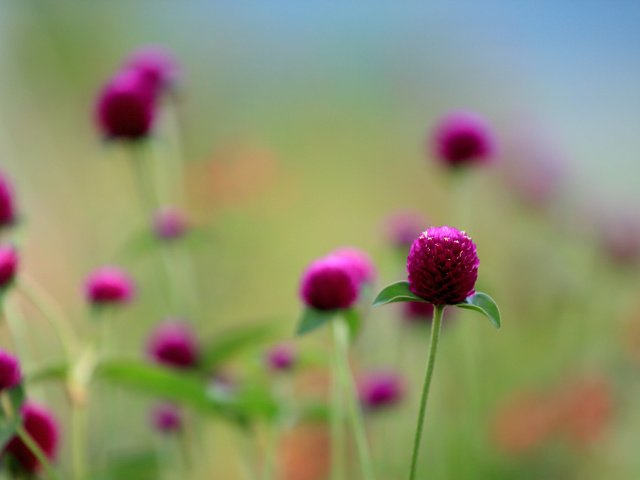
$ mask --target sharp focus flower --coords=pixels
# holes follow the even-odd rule
[[[179,409],[176,405],[169,403],[159,403],[152,408],[151,413],[151,421],[154,428],[158,431],[164,433],[172,433],[181,430],[182,426],[182,415]]]
[[[14,280],[16,275],[19,262],[18,254],[16,250],[12,245],[6,244],[0,246],[0,290],[3,290],[9,286]]]
[[[153,46],[147,46],[138,49],[131,54],[125,62],[124,69],[131,69],[139,73],[142,78],[156,93],[160,93],[164,90],[170,89],[174,87],[181,71],[175,58],[167,51],[161,47]]]
[[[133,298],[135,291],[135,285],[133,279],[124,271],[116,267],[107,266],[98,269],[91,273],[87,279],[85,285],[85,292],[88,301],[95,305],[122,304],[129,302]]]
[[[188,227],[187,221],[183,213],[178,209],[169,207],[165,207],[156,212],[153,223],[155,235],[162,240],[173,240],[179,238],[184,235]]]
[[[495,149],[493,134],[489,125],[484,118],[472,112],[460,111],[455,111],[448,114],[441,119],[436,127],[432,138],[434,154],[445,164],[453,167],[462,165],[487,163],[491,159]]]
[[[339,257],[346,261],[349,264],[356,279],[359,284],[372,283],[375,281],[376,275],[376,268],[372,261],[366,253],[354,247],[342,247],[331,252],[330,255]]]
[[[0,228],[11,226],[15,222],[16,216],[13,188],[8,178],[4,174],[0,172]]]
[[[177,320],[168,320],[159,325],[150,335],[147,345],[147,352],[150,358],[157,363],[171,367],[181,369],[186,369],[194,367],[197,363],[199,354],[197,341],[193,332],[187,323]]]
[[[410,290],[416,295],[423,299],[436,305],[455,304],[464,301],[466,297],[474,293],[474,288],[478,273],[479,260],[477,255],[476,246],[472,240],[466,233],[451,227],[444,226],[430,228],[421,234],[413,243],[407,261],[408,278]]]
[[[59,443],[59,434],[57,422],[52,414],[46,409],[31,402],[27,402],[23,406],[21,410],[23,424],[24,428],[43,452],[49,460],[54,460],[57,454]],[[37,473],[41,467],[40,463],[28,447],[23,442],[20,438],[14,436],[7,445],[4,450],[3,455],[10,455],[16,463],[13,463],[16,469],[32,474]]]
[[[372,372],[365,375],[358,381],[358,392],[360,400],[363,406],[370,410],[374,410],[394,405],[401,401],[404,396],[405,389],[402,378],[396,373],[387,371],[381,371],[377,372]]]
[[[347,309],[355,303],[358,297],[359,287],[358,282],[353,273],[351,265],[343,259],[335,256],[327,256],[319,259],[311,263],[304,272],[301,282],[300,295],[306,305],[317,310],[326,310]]]
[[[137,71],[130,70],[119,73],[109,81],[100,94],[96,107],[96,119],[99,129],[106,138],[114,139],[137,140],[142,139],[148,136],[153,124],[155,113],[154,92],[142,79],[141,75]]]
[[[14,387],[20,383],[22,379],[22,375],[19,361],[14,356],[3,350],[0,350],[0,392]]]
[[[425,219],[420,213],[408,211],[402,211],[394,214],[387,219],[386,226],[387,237],[392,245],[397,248],[406,249],[410,247],[414,240],[428,225]]]
[[[272,370],[277,371],[288,371],[293,367],[297,359],[296,351],[290,344],[278,344],[267,351],[265,359],[268,367]]]

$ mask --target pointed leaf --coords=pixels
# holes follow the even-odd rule
[[[379,293],[373,303],[373,306],[379,306],[391,303],[402,302],[427,302],[416,295],[409,290],[409,283],[406,281],[400,281],[387,286]]]
[[[30,371],[25,374],[25,381],[28,383],[33,383],[50,380],[65,380],[69,370],[69,364],[61,362]]]
[[[495,301],[490,296],[485,293],[477,292],[476,293],[466,298],[464,302],[454,305],[460,308],[473,310],[485,315],[498,330],[501,326],[501,318],[499,309]]]
[[[298,336],[306,334],[320,327],[328,322],[338,314],[338,310],[318,310],[311,308],[306,308],[303,313],[298,325],[296,332]]]

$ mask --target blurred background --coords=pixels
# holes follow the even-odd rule
[[[149,330],[166,315],[155,255],[122,255],[123,246],[145,226],[126,149],[103,143],[92,120],[98,90],[131,51],[143,45],[162,45],[180,61],[182,74],[174,115],[181,135],[179,149],[159,138],[154,147],[159,164],[179,152],[184,160],[185,199],[177,200],[172,176],[157,177],[167,203],[181,203],[193,224],[206,233],[205,240],[185,245],[195,280],[184,288],[197,297],[199,307],[185,313],[203,338],[237,325],[278,321],[284,339],[290,339],[301,309],[297,294],[299,275],[310,261],[339,246],[352,245],[367,251],[379,269],[377,288],[405,277],[403,260],[389,240],[388,218],[401,210],[423,215],[424,226],[448,224],[465,230],[477,241],[480,259],[479,289],[490,293],[501,306],[504,325],[498,333],[470,312],[454,312],[445,329],[426,429],[422,469],[433,479],[639,478],[640,462],[634,447],[639,440],[640,301],[637,297],[640,236],[637,139],[640,116],[639,4],[635,2],[517,2],[485,0],[396,4],[252,2],[231,5],[202,2],[1,2],[0,7],[0,169],[13,180],[25,224],[22,252],[23,268],[58,300],[80,331],[88,329],[81,288],[85,275],[100,264],[122,263],[140,284],[139,301],[115,320],[117,354],[141,357]],[[402,478],[406,472],[427,348],[428,327],[404,321],[402,309],[391,306],[371,311],[353,354],[353,370],[394,369],[404,376],[408,393],[402,404],[366,418],[380,479]],[[428,133],[442,114],[459,107],[481,113],[495,128],[499,153],[496,162],[454,176],[432,158],[427,143]],[[283,434],[280,478],[298,480],[326,478],[326,473],[291,467],[327,450],[323,426],[294,425]],[[114,421],[118,441],[108,449],[124,454],[153,446],[158,438],[148,426],[148,399],[123,393],[125,407]],[[215,467],[200,478],[242,478],[234,455],[237,439],[231,427],[213,423],[203,435],[213,438],[206,456]],[[49,332],[25,305],[29,356],[22,361],[29,370],[61,356]],[[54,385],[38,384],[32,392],[67,421],[63,391]],[[296,342],[296,348],[323,356],[328,351],[321,333]],[[322,382],[322,367],[295,380],[302,395]],[[104,450],[105,426],[96,420],[89,449]],[[63,432],[62,469],[70,463]],[[258,348],[247,361],[254,367],[262,352]],[[245,364],[228,369],[241,376]],[[305,441],[286,441],[297,432]]]

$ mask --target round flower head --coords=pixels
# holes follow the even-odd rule
[[[163,433],[172,433],[181,430],[182,426],[182,416],[178,407],[170,403],[162,403],[155,405],[151,411],[151,423],[156,430]]]
[[[477,255],[476,246],[472,240],[466,233],[451,227],[444,226],[430,228],[421,234],[413,243],[407,261],[408,278],[410,290],[416,295],[423,299],[436,305],[455,304],[462,302],[465,298],[474,293],[474,288],[478,273],[479,260]]]
[[[5,289],[12,283],[15,278],[17,271],[19,259],[16,249],[11,245],[5,244],[0,246],[0,291]]]
[[[133,69],[119,73],[109,81],[100,94],[96,108],[96,117],[98,128],[106,138],[115,139],[137,140],[147,137],[151,130],[155,114],[154,93],[152,89],[143,82],[141,75]]]
[[[291,369],[295,364],[297,357],[295,349],[290,344],[280,344],[271,348],[266,354],[265,360],[268,367],[274,371],[286,371]]]
[[[367,409],[374,410],[394,405],[401,401],[404,395],[404,384],[400,376],[395,373],[386,371],[387,372],[372,372],[362,377],[358,383],[358,392],[361,404]]]
[[[18,360],[14,356],[3,350],[0,350],[0,392],[14,387],[20,383],[22,379],[21,368]]]
[[[353,274],[359,284],[367,283],[370,284],[374,282],[376,277],[376,268],[369,256],[359,249],[352,247],[342,247],[331,252],[330,255],[339,257],[346,261],[350,265]]]
[[[168,320],[157,326],[148,339],[147,348],[148,357],[156,363],[179,369],[186,369],[194,367],[198,360],[198,346],[194,334],[188,324],[177,320]]]
[[[169,89],[174,87],[180,73],[180,69],[174,57],[168,52],[161,47],[153,46],[145,46],[134,51],[125,62],[125,68],[135,70],[155,93],[160,93],[164,90]]]
[[[319,310],[327,310],[346,309],[352,306],[357,300],[359,288],[358,282],[353,273],[351,265],[342,258],[334,256],[327,256],[319,259],[311,263],[304,272],[302,277],[300,291],[301,298],[307,306]]]
[[[0,228],[11,226],[14,223],[16,215],[15,210],[13,187],[7,177],[0,172]]]
[[[424,229],[428,225],[423,216],[417,212],[406,211],[402,212],[398,212],[389,217],[386,222],[387,237],[392,245],[397,248],[406,249],[410,247],[414,240]]]
[[[493,135],[489,124],[481,117],[475,113],[463,111],[454,111],[443,117],[436,126],[432,138],[434,155],[445,164],[453,167],[462,165],[486,163],[490,161],[495,149]]]
[[[33,403],[27,402],[22,407],[21,411],[23,426],[27,432],[49,460],[54,460],[57,454],[59,439],[58,425],[53,415],[46,409]],[[12,459],[11,467],[29,474],[34,474],[38,472],[41,467],[40,463],[28,447],[18,436],[14,436],[6,446],[3,454],[8,454]]]
[[[179,238],[186,233],[188,226],[187,221],[183,213],[177,209],[169,207],[166,207],[156,212],[153,223],[155,236],[163,240],[171,240]]]
[[[128,302],[133,298],[135,291],[135,285],[133,279],[124,271],[116,267],[109,266],[98,269],[91,273],[87,279],[85,285],[85,290],[87,299],[91,304],[98,305],[123,304]]]

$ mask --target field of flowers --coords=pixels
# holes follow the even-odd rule
[[[569,129],[553,129],[552,95],[531,101],[510,68],[480,68],[484,48],[499,48],[476,30],[459,28],[456,7],[333,11],[313,6],[307,15],[278,4],[268,11],[193,5],[156,10],[150,1],[131,6],[17,2],[0,6],[0,361],[0,479],[141,480],[417,480],[587,480],[640,478],[638,407],[640,355],[640,209],[635,185],[639,170],[622,148],[580,156]],[[605,119],[598,138],[579,138],[588,144],[627,130]],[[588,10],[574,31],[590,34],[599,10]],[[481,2],[504,22],[506,2]],[[537,21],[548,20],[556,10],[542,1]],[[533,53],[516,42],[513,48],[523,65]],[[429,14],[434,33],[423,37],[420,20]],[[637,19],[640,13],[625,5],[618,15]],[[627,104],[640,103],[629,89]]]

